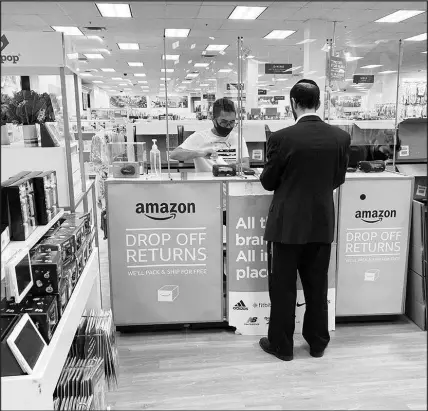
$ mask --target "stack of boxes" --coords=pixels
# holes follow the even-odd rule
[[[30,262],[33,278],[33,286],[30,290],[28,296],[19,304],[3,300],[0,307],[1,315],[17,315],[28,313],[48,345],[52,337],[56,326],[66,307],[76,285],[93,250],[93,242],[95,235],[95,231],[92,226],[90,214],[66,214],[53,226],[30,252]]]

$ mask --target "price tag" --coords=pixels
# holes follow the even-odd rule
[[[410,150],[409,146],[402,146],[402,148],[399,154],[401,158],[402,157],[406,157],[410,155]]]

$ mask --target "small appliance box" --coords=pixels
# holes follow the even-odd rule
[[[178,297],[179,293],[179,287],[174,285],[166,285],[164,286],[158,290],[158,301],[161,302],[172,302]]]
[[[53,336],[54,332],[59,320],[58,307],[58,300],[56,295],[48,295],[46,296],[27,298],[23,304],[22,313],[27,313],[31,318],[40,333],[48,345]]]
[[[58,201],[57,186],[56,171],[47,171],[34,176],[33,181],[36,205],[37,218],[39,225],[46,225],[55,216],[58,211]]]
[[[9,210],[10,222],[10,228],[11,240],[16,241],[25,241],[32,233],[38,224],[37,219],[32,175],[37,173],[32,173],[4,188],[6,192]]]
[[[47,238],[42,241],[39,246],[39,251],[44,252],[59,251],[60,253],[63,264],[64,264],[73,259],[75,254],[76,250],[75,238],[73,236],[60,234],[58,230],[53,237]]]
[[[61,227],[57,233],[57,236],[63,236],[72,237],[74,238],[74,242],[76,246],[76,250],[75,252],[80,249],[83,243],[85,237],[84,234],[84,227],[83,222],[80,222],[80,225],[75,225],[64,222],[61,226]]]
[[[60,318],[61,318],[65,310],[72,292],[70,288],[69,282],[67,278],[62,277],[60,282],[59,289],[59,293],[57,294],[58,304],[58,313]]]
[[[68,263],[64,264],[62,273],[62,277],[66,279],[69,283],[71,290],[73,290],[78,281],[79,276],[78,271],[78,269],[76,259],[71,259]]]
[[[22,369],[11,350],[7,342],[8,338],[14,329],[20,318],[20,316],[15,314],[9,315],[4,315],[2,310],[2,314],[0,318],[1,344],[1,377],[17,376],[21,375],[25,375]]]
[[[61,256],[59,251],[52,251],[48,252],[38,252],[31,258],[31,266],[33,274],[33,286],[30,293],[34,296],[39,296],[55,294],[59,293],[59,285],[62,274],[62,263]]]
[[[11,250],[10,255],[7,251],[1,254],[4,259],[5,282],[6,286],[6,297],[9,301],[12,300],[16,303],[20,303],[22,301],[33,286],[33,281],[32,268],[30,262],[30,255],[27,248],[16,250]]]
[[[84,255],[85,253],[83,248],[82,248],[77,252],[76,253],[76,259],[78,271],[78,277],[79,279],[84,269],[85,265]]]
[[[83,222],[84,228],[84,234],[88,236],[91,232],[92,228],[92,217],[90,212],[88,213],[76,213],[66,214],[62,217],[61,221],[64,227],[71,226],[80,226]]]

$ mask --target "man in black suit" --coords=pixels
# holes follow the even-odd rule
[[[329,342],[327,297],[329,261],[335,226],[333,191],[345,182],[350,142],[350,135],[339,128],[326,124],[316,113],[320,105],[320,91],[316,83],[311,80],[300,80],[290,91],[291,105],[296,124],[290,127],[277,131],[270,136],[267,147],[267,161],[260,177],[263,187],[274,194],[268,215],[264,238],[271,246],[272,254],[271,267],[269,274],[269,291],[271,303],[271,309],[268,336],[260,339],[260,345],[263,350],[285,361],[293,360],[293,336],[295,328],[296,284],[298,270],[302,282],[306,305],[302,335],[310,346],[310,352],[313,357],[322,357]]]

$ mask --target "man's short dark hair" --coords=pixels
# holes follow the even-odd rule
[[[230,99],[224,98],[220,98],[215,101],[213,105],[213,118],[218,118],[220,115],[222,111],[227,112],[231,112],[236,113],[236,111],[234,103]]]
[[[320,101],[320,90],[318,86],[315,81],[307,79],[302,79],[294,85],[290,92],[290,99],[294,99],[297,105],[304,109],[312,109],[317,107]]]

